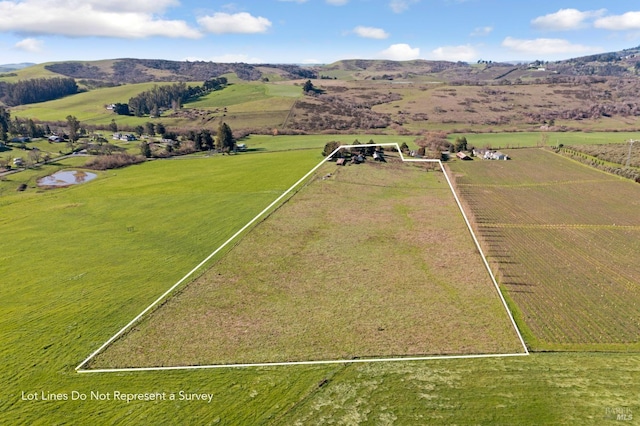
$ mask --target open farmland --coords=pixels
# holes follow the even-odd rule
[[[636,353],[560,353],[496,359],[350,364],[104,374],[76,374],[74,367],[210,250],[212,244],[223,240],[266,201],[288,186],[320,160],[321,136],[303,136],[297,146],[294,137],[257,138],[249,145],[290,150],[314,146],[312,150],[226,157],[159,161],[100,174],[100,178],[86,185],[53,191],[38,191],[30,185],[25,193],[14,192],[22,172],[11,176],[5,192],[0,195],[0,233],[6,237],[1,256],[0,315],[0,424],[8,424],[193,424],[324,424],[328,423],[419,424],[617,425],[630,423],[615,421],[619,412],[636,419],[640,410],[640,356]],[[114,400],[115,392],[130,394],[159,392],[167,394],[166,401]],[[180,399],[180,393],[209,393],[212,402]],[[67,400],[41,399],[48,394],[67,395]],[[72,392],[87,396],[87,400],[72,400]],[[451,252],[447,264],[460,264]],[[111,399],[92,398],[92,391]],[[357,139],[368,142],[369,136],[359,135]],[[30,176],[47,171],[31,170]],[[126,232],[129,225],[136,227],[132,233]],[[343,139],[350,143],[356,136]],[[37,400],[27,399],[37,393]]]
[[[217,127],[218,119],[223,120],[234,128],[272,128],[282,126],[297,97],[303,96],[301,87],[288,84],[243,83],[230,85],[222,90],[215,91],[195,101],[186,103],[178,113],[168,111],[159,119],[151,119],[147,116],[141,117],[118,115],[106,109],[106,105],[112,103],[127,103],[131,97],[151,89],[156,85],[164,85],[173,83],[138,83],[106,88],[100,88],[55,100],[16,107],[12,111],[12,115],[22,118],[30,118],[42,121],[64,121],[67,115],[75,115],[84,125],[108,126],[112,119],[120,126],[129,126],[144,125],[147,121],[161,122],[168,126],[177,127]],[[202,82],[188,83],[201,86]]]
[[[166,85],[172,83],[140,83],[113,87],[101,88],[50,101],[16,107],[10,112],[13,116],[43,121],[65,121],[67,115],[75,115],[83,124],[102,124],[106,125],[113,119],[119,122],[136,123],[144,123],[143,118],[119,116],[105,108],[110,103],[127,103],[129,99],[140,93],[151,89],[156,85]]]
[[[397,159],[384,164],[372,162],[357,166],[342,167],[329,163],[318,171],[317,178],[247,236],[215,266],[152,314],[91,364],[92,368],[110,368],[252,363],[452,354],[521,353],[523,348],[471,239],[443,175],[424,165],[404,164]],[[449,265],[451,247],[456,247],[456,256],[464,261],[464,268]]]
[[[567,148],[580,152],[604,162],[611,163],[618,165],[628,165],[640,169],[640,146],[636,145],[635,147],[626,141],[625,143],[600,145],[580,146],[572,146]]]
[[[572,145],[599,145],[615,147],[615,144],[622,143],[630,139],[634,139],[639,137],[637,132],[550,132],[528,132],[506,133],[481,133],[449,134],[448,139],[453,142],[458,137],[463,136],[467,138],[470,147],[482,148],[501,149],[547,146]]]
[[[637,261],[640,255],[640,186],[630,181],[592,169],[545,150],[537,149],[508,151],[514,160],[495,162],[488,161],[458,162],[450,167],[457,176],[456,185],[467,207],[473,214],[476,228],[486,250],[487,258],[497,270],[501,286],[513,303],[520,326],[531,348],[539,350],[638,350],[640,346],[640,319],[637,314],[640,303],[640,265]]]

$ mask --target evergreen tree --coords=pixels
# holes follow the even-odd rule
[[[8,132],[10,125],[10,114],[8,110],[0,106],[0,141],[6,142],[8,139]]]
[[[216,148],[224,152],[228,152],[233,150],[235,143],[232,132],[230,128],[226,123],[222,122],[219,126],[217,132],[216,144]]]

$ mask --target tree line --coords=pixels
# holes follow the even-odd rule
[[[146,115],[158,116],[161,109],[172,109],[176,110],[182,107],[185,102],[194,100],[213,91],[223,89],[227,84],[227,79],[224,77],[210,79],[205,81],[202,86],[187,86],[186,83],[182,82],[164,86],[154,86],[151,90],[145,91],[129,99],[128,104],[116,104],[115,112],[122,115],[127,115],[132,114],[139,117]]]
[[[70,78],[65,78],[56,77],[52,78],[42,78],[23,80],[14,83],[0,82],[0,100],[9,106],[14,106],[47,101],[78,93],[78,86],[74,79]]]

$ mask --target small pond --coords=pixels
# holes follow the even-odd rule
[[[84,183],[94,179],[97,175],[89,172],[68,170],[62,170],[38,180],[38,186],[43,187],[64,187],[72,185]]]

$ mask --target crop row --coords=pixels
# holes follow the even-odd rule
[[[640,218],[637,214],[638,189],[635,185],[584,167],[543,150],[520,150],[521,159],[501,163],[490,162],[456,163],[451,168],[458,174],[457,187],[469,212],[492,267],[496,270],[501,285],[520,312],[522,319],[537,341],[532,346],[536,349],[552,349],[580,345],[600,349],[637,344],[640,340],[640,322],[637,317],[637,307],[640,302],[640,266],[636,260],[640,252]]]
[[[640,331],[640,322],[637,317],[637,304],[640,299],[640,289],[636,284],[640,275],[640,267],[633,262],[633,253],[638,253],[640,232],[626,230],[562,228],[558,229],[502,228],[491,244],[498,247],[490,251],[497,254],[501,248],[503,255],[496,254],[489,258],[498,269],[501,284],[522,311],[525,322],[540,341],[549,344],[585,344],[630,343],[637,342]],[[609,251],[601,249],[599,245],[616,247]]]

